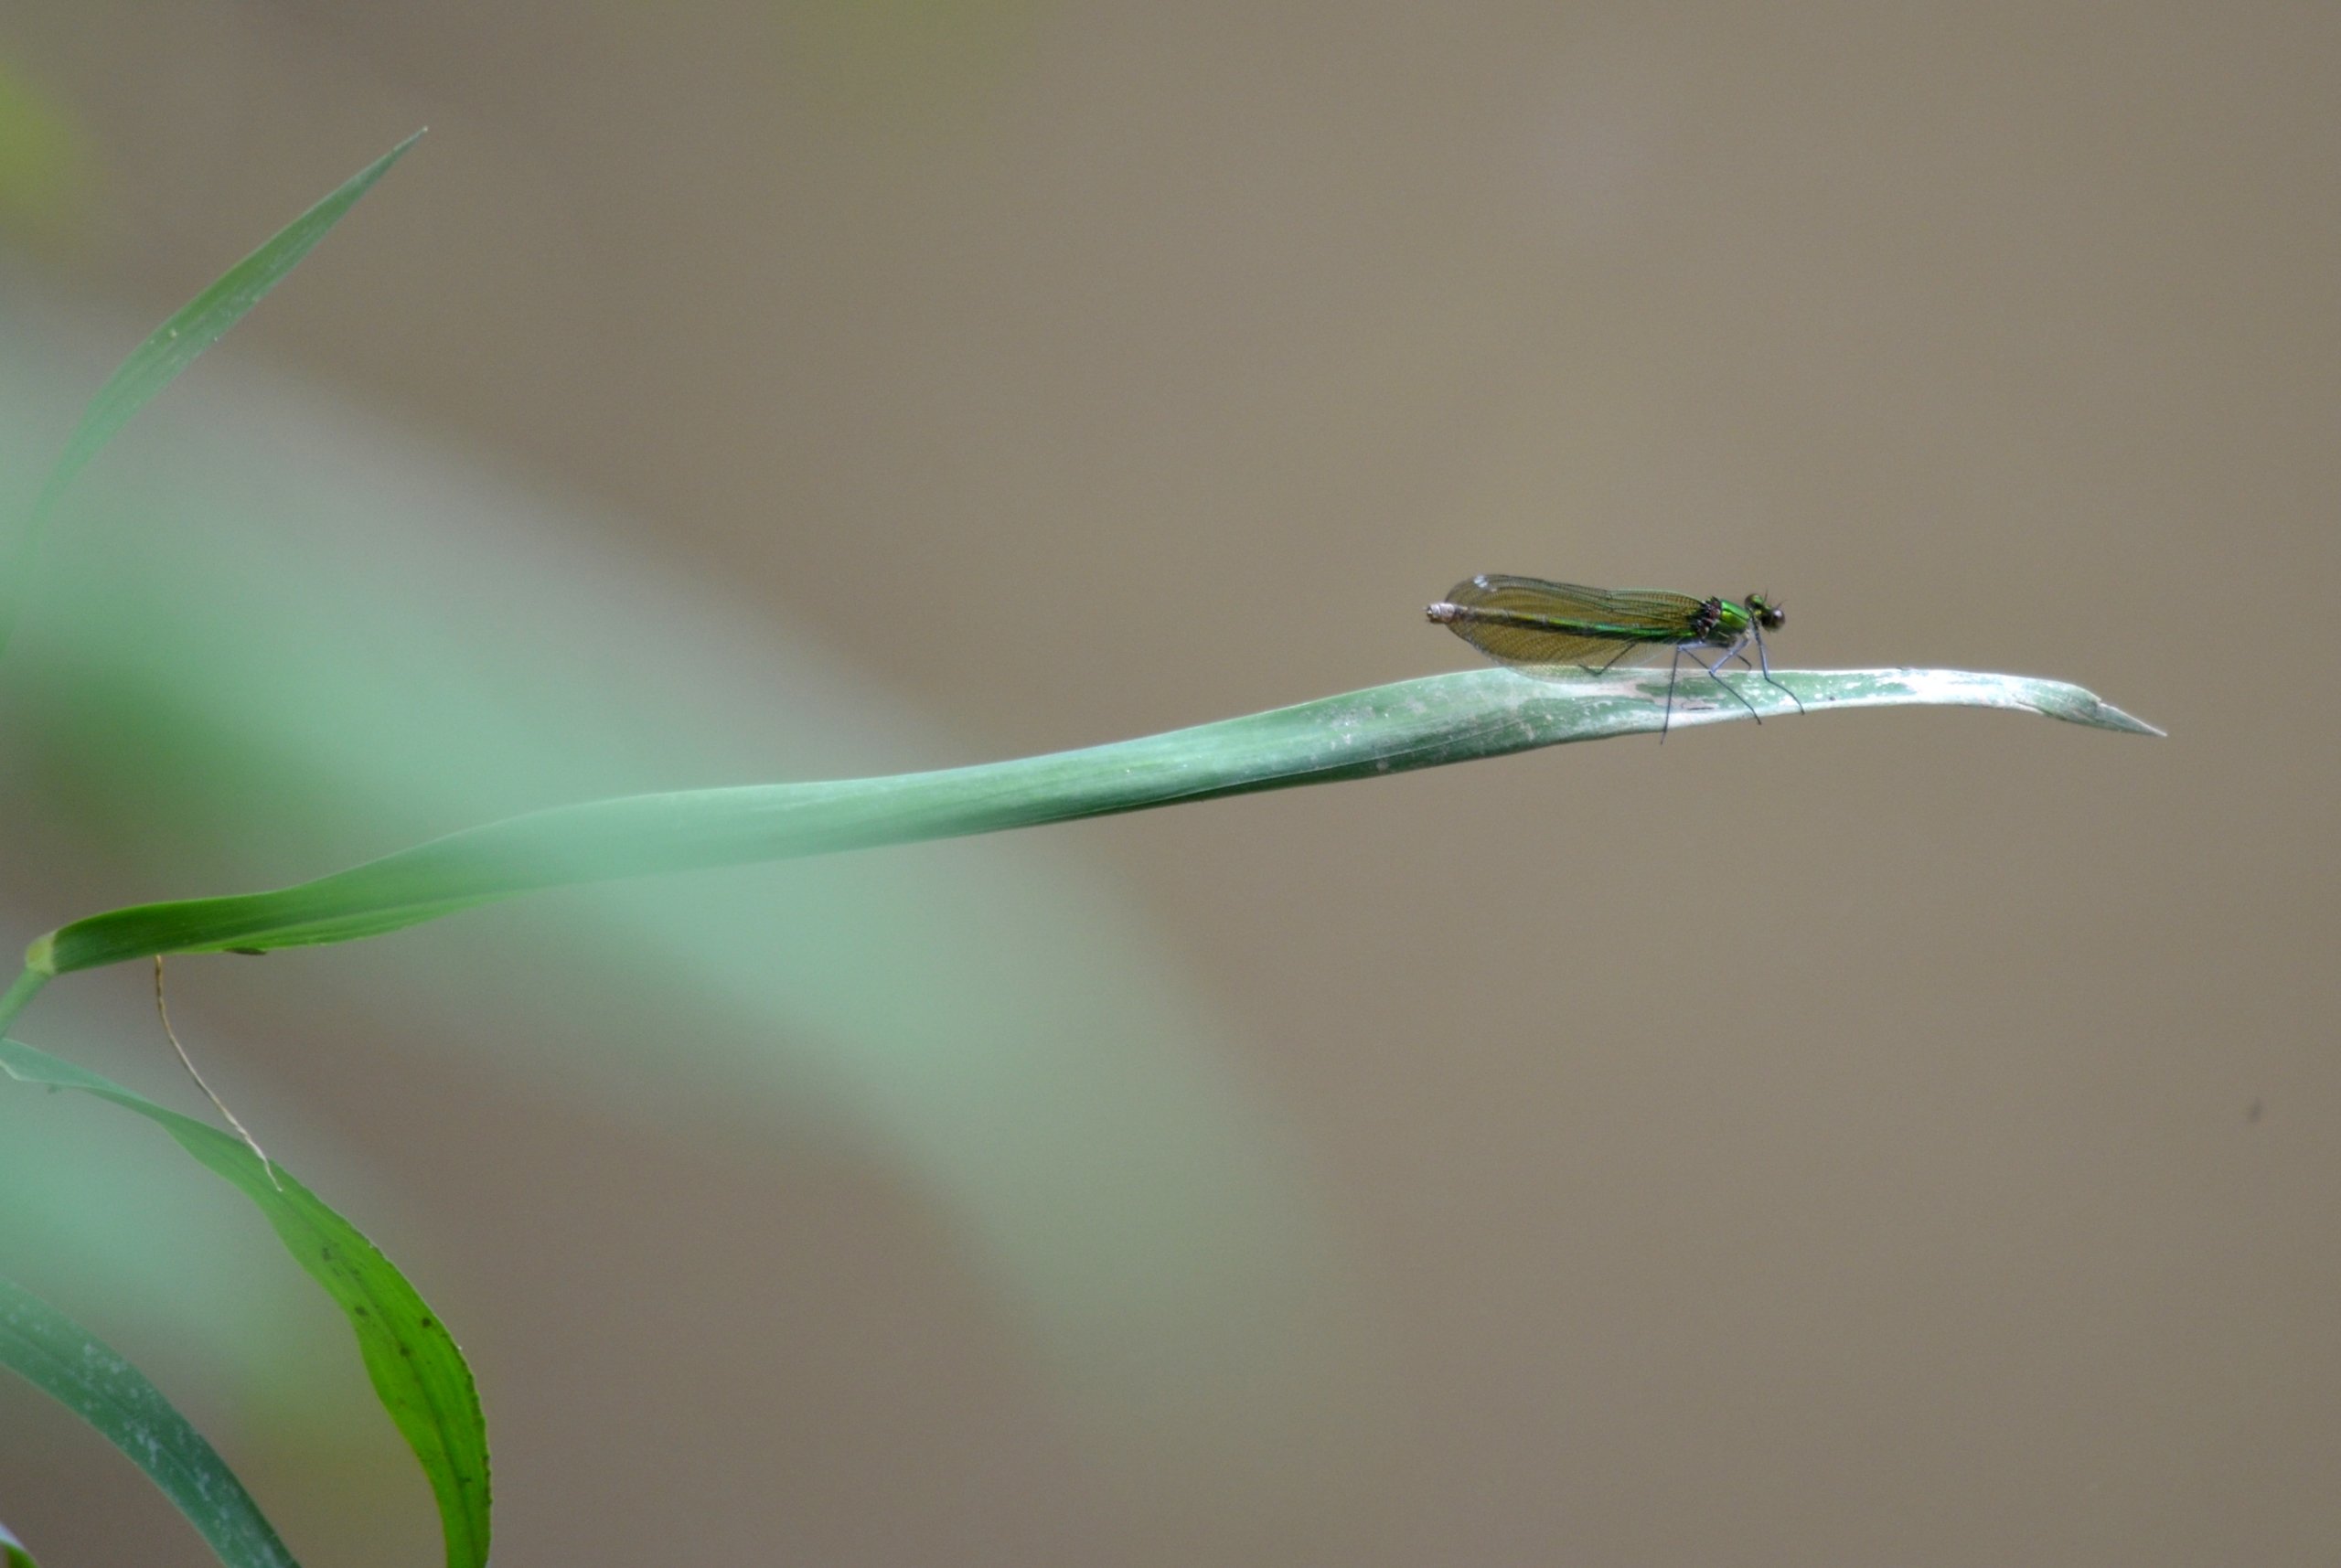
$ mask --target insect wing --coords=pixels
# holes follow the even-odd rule
[[[1652,647],[1688,640],[1703,602],[1691,596],[1660,591],[1609,590],[1502,574],[1485,574],[1455,585],[1447,600],[1466,613],[1448,620],[1450,630],[1490,658],[1511,665],[1608,667]]]

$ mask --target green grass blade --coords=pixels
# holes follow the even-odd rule
[[[1074,752],[936,772],[857,780],[724,788],[608,799],[542,811],[459,832],[330,876],[276,891],[134,906],[72,923],[35,942],[27,955],[27,980],[150,955],[353,941],[529,890],[981,833],[1257,791],[1361,778],[1661,729],[1667,682],[1662,671],[1554,682],[1490,668],[1412,680],[1211,724]],[[2075,686],[2026,677],[1951,671],[1872,670],[1780,673],[1811,709],[1921,704],[2004,708],[2131,733],[2160,733]],[[1747,718],[1750,708],[1685,680],[1673,703],[1674,730]],[[1758,681],[1734,679],[1749,704],[1769,716],[1795,712],[1787,697]]]
[[[13,1283],[0,1278],[0,1364],[5,1364],[74,1412],[139,1466],[199,1531],[223,1563],[234,1568],[298,1568],[294,1559],[221,1456],[136,1367],[73,1320]],[[0,1527],[0,1565],[28,1568],[33,1560],[11,1534]]]
[[[20,527],[0,584],[0,650],[5,650],[23,603],[27,577],[54,508],[71,482],[128,421],[265,296],[423,133],[419,130],[331,193],[228,271],[136,347],[92,398]]]
[[[472,1374],[453,1339],[416,1291],[369,1240],[277,1165],[272,1172],[236,1137],[144,1099],[103,1077],[12,1040],[0,1040],[0,1070],[26,1083],[80,1090],[135,1112],[164,1128],[198,1161],[242,1191],[262,1211],[293,1256],[340,1307],[352,1324],[376,1393],[420,1461],[438,1502],[449,1568],[484,1568],[489,1545],[488,1461],[484,1421]]]

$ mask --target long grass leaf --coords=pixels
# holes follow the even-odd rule
[[[35,1384],[84,1420],[144,1471],[230,1568],[298,1568],[295,1560],[222,1457],[135,1366],[72,1319],[14,1283],[0,1278],[0,1362]],[[29,1568],[33,1559],[5,1529],[0,1527],[0,1565]]]
[[[0,583],[0,651],[5,649],[25,600],[27,582],[51,516],[63,493],[112,436],[273,289],[424,133],[417,131],[321,200],[223,274],[138,346],[94,395],[20,525]]]
[[[0,1040],[0,1071],[23,1083],[86,1092],[134,1112],[161,1126],[198,1162],[236,1187],[261,1210],[287,1250],[339,1306],[351,1323],[378,1397],[420,1461],[436,1499],[444,1535],[448,1568],[482,1568],[487,1559],[490,1526],[488,1462],[484,1420],[471,1371],[451,1336],[413,1287],[369,1240],[280,1167],[265,1167],[243,1143],[210,1125],[166,1109],[93,1072],[12,1040]]]
[[[367,937],[531,890],[999,830],[1253,792],[1374,776],[1661,729],[1667,678],[1650,671],[1564,683],[1491,668],[1416,679],[1206,725],[1077,751],[950,770],[861,780],[734,787],[608,799],[554,808],[471,828],[283,891],[133,906],[72,923],[33,943],[26,980],[151,955],[314,944]],[[2012,709],[2129,733],[2160,733],[2076,686],[2026,677],[1932,669],[1779,673],[1810,710],[1920,704]],[[1748,704],[1678,693],[1673,701],[1673,729],[1794,711],[1787,697],[1758,682],[1741,682]]]

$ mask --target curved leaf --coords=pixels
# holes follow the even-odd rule
[[[325,1288],[349,1318],[378,1396],[422,1464],[438,1502],[450,1568],[483,1568],[489,1545],[489,1477],[485,1426],[471,1371],[452,1338],[416,1291],[369,1240],[273,1162],[265,1168],[248,1147],[230,1135],[155,1104],[95,1073],[12,1040],[0,1039],[0,1070],[24,1083],[83,1091],[132,1110],[162,1126],[196,1159],[241,1190],[261,1210],[295,1260]]]
[[[468,829],[279,891],[134,906],[75,922],[37,941],[27,955],[27,980],[150,955],[289,946],[356,940],[531,890],[1005,829],[1257,791],[1361,778],[1662,728],[1667,678],[1649,671],[1559,682],[1491,668],[1411,680],[1202,726],[1073,752],[942,771],[858,780],[722,788],[608,799],[551,809]],[[2027,677],[1938,670],[1779,672],[1810,709],[1920,704],[2013,709],[2128,733],[2161,733],[2075,686]],[[1785,695],[1759,682],[1735,680],[1747,704],[1681,690],[1673,699],[1673,729],[1795,711]]]
[[[20,528],[0,583],[0,649],[5,649],[22,603],[26,581],[51,513],[69,485],[124,424],[266,295],[424,133],[417,131],[294,220],[175,314],[128,356],[91,400]]]
[[[296,1568],[298,1564],[222,1457],[136,1367],[73,1320],[14,1283],[0,1278],[0,1360],[77,1413],[144,1470],[230,1568]],[[0,1565],[30,1568],[33,1560],[4,1528],[0,1528]]]

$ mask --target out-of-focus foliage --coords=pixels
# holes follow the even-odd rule
[[[319,1409],[307,1390],[319,1369],[347,1360],[347,1342],[304,1300],[308,1287],[282,1265],[266,1234],[203,1185],[187,1182],[185,1154],[108,1110],[0,1084],[0,1257],[50,1295],[126,1342],[134,1337],[137,1357],[167,1381],[200,1376],[241,1403],[287,1424],[286,1440],[296,1445],[330,1445],[353,1414]],[[124,1074],[140,1064],[80,1021],[41,1032],[82,1060],[103,1059]],[[272,1096],[244,1106],[305,1150],[315,1142],[290,1105]],[[369,1194],[376,1211],[390,1207],[360,1163],[345,1157],[332,1165],[328,1186]],[[144,1064],[160,1082],[159,1031],[141,1031]],[[69,997],[58,1013],[76,1013]]]
[[[71,231],[80,219],[94,163],[85,137],[71,115],[7,58],[0,56],[0,237],[35,243],[51,242]]]
[[[0,1040],[0,1071],[21,1083],[80,1091],[143,1115],[169,1134],[192,1157],[239,1189],[261,1211],[293,1257],[340,1306],[356,1335],[378,1396],[419,1459],[439,1504],[449,1568],[481,1568],[487,1559],[490,1531],[486,1438],[474,1379],[452,1337],[408,1281],[368,1238],[283,1169],[263,1168],[261,1158],[235,1137],[165,1108],[83,1069],[8,1040]],[[239,1485],[226,1491],[212,1473],[227,1474],[211,1451],[135,1369],[116,1356],[103,1381],[60,1387],[58,1375],[41,1379],[147,1470],[230,1563],[291,1562]],[[42,1318],[28,1296],[17,1304],[21,1318],[59,1331],[79,1329],[53,1314]],[[95,1352],[72,1359],[86,1371]],[[166,1451],[156,1445],[165,1434],[175,1440]],[[233,1556],[224,1540],[247,1554]]]
[[[38,493],[0,568],[0,650],[5,650],[26,594],[37,591],[33,571],[40,541],[58,501],[86,465],[134,416],[274,288],[421,136],[418,131],[339,186],[210,283],[139,344],[93,395]]]
[[[0,1278],[0,1361],[74,1411],[151,1477],[230,1568],[297,1568],[296,1562],[220,1456],[138,1369],[80,1325],[12,1282]],[[0,1527],[0,1564],[30,1563],[12,1537]]]
[[[608,544],[601,525],[347,420],[312,393],[264,389],[214,365],[199,408],[181,399],[141,421],[64,502],[0,687],[15,807],[43,821],[38,850],[14,862],[8,895],[27,934],[70,914],[59,889],[106,887],[108,901],[283,883],[452,828],[527,809],[636,789],[885,772],[943,760],[943,749],[873,693],[736,605]],[[315,1005],[395,1019],[405,1072],[437,1040],[494,1038],[501,1068],[544,1094],[603,1091],[629,1115],[716,1116],[737,1126],[819,1124],[870,1148],[951,1219],[967,1256],[1082,1404],[1106,1424],[1218,1411],[1288,1412],[1326,1389],[1342,1349],[1326,1249],[1272,1125],[1214,1062],[1212,1024],[1164,974],[1140,923],[1055,850],[1031,839],[599,890],[375,945],[320,983],[297,954],[266,959],[271,985],[346,987]],[[35,376],[0,385],[0,428],[38,428],[60,400]],[[53,985],[16,1029],[37,1043],[80,983]],[[30,317],[0,319],[19,377],[39,363]],[[75,1235],[70,1187],[51,1234]]]
[[[487,1557],[486,1440],[472,1377],[452,1339],[408,1284],[367,1239],[331,1209],[240,1143],[91,1073],[11,1040],[0,1040],[9,1076],[52,1088],[75,1087],[149,1117],[172,1134],[187,1152],[245,1191],[268,1217],[286,1246],[347,1315],[379,1399],[422,1463],[440,1503],[451,1568],[475,1568]],[[230,1563],[290,1563],[279,1540],[219,1456],[136,1368],[37,1298],[18,1293],[11,1298],[7,1362],[106,1435],[143,1467]],[[0,581],[0,648],[5,648],[33,581],[32,569],[48,520],[80,470],[152,400],[278,283],[417,138],[412,136],[307,210],[211,283],[138,345],[91,400],[27,512],[10,520]],[[131,1250],[147,1266],[176,1251],[158,1235],[155,1247]]]
[[[807,80],[831,98],[856,99],[896,127],[921,123],[922,112],[941,118],[955,101],[988,87],[1017,55],[1048,5],[1040,0],[813,0],[775,6],[787,65],[796,65]]]

